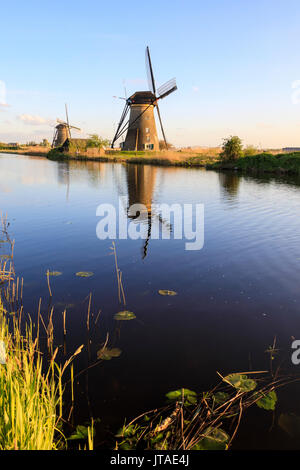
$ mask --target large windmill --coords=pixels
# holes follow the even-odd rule
[[[177,89],[176,80],[172,79],[167,82],[156,90],[156,88],[149,50],[149,46],[146,49],[146,68],[148,79],[149,91],[142,91],[136,92],[128,98],[124,98],[126,103],[114,137],[112,141],[111,147],[114,148],[114,143],[126,132],[127,132],[123,147],[124,150],[159,150],[159,144],[154,115],[154,108],[156,108],[164,141],[167,149],[167,143],[158,105],[158,101],[173,92]],[[127,116],[130,110],[129,119]]]
[[[58,147],[62,146],[65,142],[66,140],[71,138],[71,129],[75,129],[79,131],[82,130],[77,127],[73,126],[72,127],[69,123],[67,105],[65,105],[66,115],[66,121],[63,121],[59,119],[57,119],[58,125],[56,125],[53,138],[52,144],[52,148],[54,147]]]

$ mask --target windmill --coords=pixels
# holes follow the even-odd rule
[[[156,90],[156,88],[150,55],[149,47],[147,45],[146,52],[146,68],[148,80],[149,90],[136,92],[128,98],[120,98],[125,100],[125,105],[114,137],[112,141],[111,147],[114,148],[114,143],[126,132],[127,132],[123,147],[124,150],[159,150],[159,144],[154,115],[154,108],[156,108],[163,137],[167,149],[167,143],[159,109],[158,101],[166,97],[177,89],[176,80],[172,79],[167,82]],[[130,110],[129,119],[127,116]]]
[[[53,136],[52,148],[54,147],[58,147],[62,146],[65,142],[66,140],[71,138],[71,129],[75,129],[79,131],[82,130],[77,127],[73,126],[72,127],[69,123],[67,105],[65,105],[66,115],[66,122],[59,119],[57,119],[58,125],[55,126],[54,137]]]

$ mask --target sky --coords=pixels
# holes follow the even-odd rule
[[[148,89],[145,66],[145,47],[149,46],[157,86],[176,76],[178,90],[160,101],[160,110],[168,141],[177,146],[220,146],[224,138],[237,134],[245,145],[253,145],[260,148],[279,148],[300,145],[300,0],[154,0],[148,2],[133,0],[121,1],[83,0],[38,0],[1,0],[0,5],[0,141],[9,142],[41,141],[44,137],[51,141],[56,118],[65,119],[65,103],[68,104],[70,123],[82,129],[81,133],[73,133],[74,137],[85,137],[94,132],[105,138],[112,139],[125,102],[112,96],[124,96],[126,87],[127,96],[137,91]]]

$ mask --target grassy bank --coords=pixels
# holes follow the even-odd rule
[[[245,156],[232,161],[221,160],[207,165],[207,169],[222,170],[238,170],[249,173],[265,173],[288,174],[300,174],[300,152],[295,152],[293,153],[278,153],[280,154],[263,153],[251,156]]]
[[[189,153],[182,153],[178,151],[144,152],[136,152],[106,151],[104,155],[98,156],[89,156],[80,154],[76,155],[69,153],[61,152],[53,148],[47,155],[47,158],[54,160],[74,160],[89,161],[112,162],[119,162],[137,164],[148,164],[162,166],[193,167],[205,167],[207,163],[217,162],[217,155],[209,155],[198,153],[199,154]]]

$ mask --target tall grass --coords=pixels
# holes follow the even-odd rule
[[[32,323],[27,324],[25,334],[21,334],[19,323],[14,315],[9,322],[1,301],[0,306],[0,340],[4,343],[6,352],[5,363],[0,366],[0,450],[20,449],[25,450],[47,450],[58,449],[65,445],[65,440],[60,430],[62,414],[62,398],[63,392],[61,367],[54,363],[54,356],[43,371],[43,356],[37,349],[38,339],[32,337]]]

